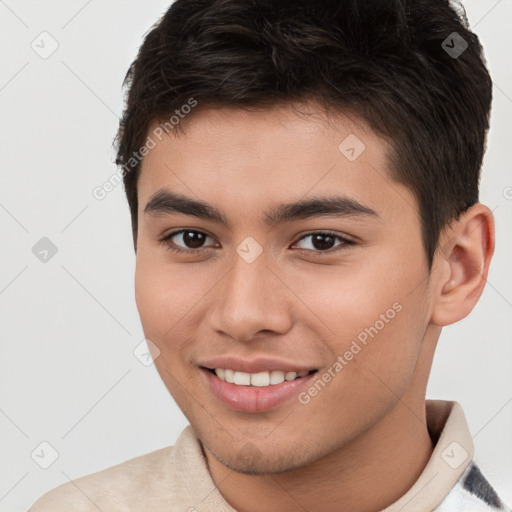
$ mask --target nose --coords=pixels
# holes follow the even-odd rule
[[[239,341],[249,341],[261,334],[285,334],[292,326],[293,305],[290,301],[293,295],[280,278],[277,271],[269,267],[267,259],[262,255],[250,264],[237,255],[231,268],[218,284],[213,305],[210,312],[210,319],[211,327],[218,333],[222,333]]]

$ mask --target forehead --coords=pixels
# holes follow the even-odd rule
[[[165,149],[173,151],[176,158],[193,149],[193,155],[187,155],[198,160],[205,157],[225,160],[236,154],[239,162],[244,157],[254,163],[273,157],[277,164],[283,158],[289,159],[295,156],[298,160],[307,153],[311,157],[319,157],[313,153],[329,148],[336,157],[343,155],[350,161],[355,161],[361,151],[369,150],[374,161],[376,157],[383,157],[388,148],[386,142],[377,136],[362,119],[352,112],[326,112],[314,103],[288,103],[265,109],[227,107],[217,108],[198,107],[179,121],[176,116],[172,116],[177,124],[167,124],[170,133],[160,137],[157,154],[153,151],[144,159],[143,166],[151,163],[155,156],[162,157]],[[339,144],[349,136],[357,143],[357,155],[340,152]],[[150,136],[156,130],[161,130],[162,122],[154,120],[147,131]]]
[[[358,117],[350,113],[328,114],[309,105],[284,105],[266,110],[245,110],[240,108],[198,109],[182,122],[184,131],[163,136],[144,158],[138,183],[139,211],[143,210],[153,195],[164,188],[189,197],[201,198],[223,211],[242,212],[269,210],[262,205],[274,205],[312,196],[343,195],[384,213],[414,207],[414,198],[407,188],[391,180],[388,165],[389,146]],[[159,123],[155,121],[148,131],[150,137]]]

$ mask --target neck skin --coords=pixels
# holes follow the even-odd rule
[[[285,473],[269,475],[248,475],[234,472],[218,461],[209,450],[203,447],[213,481],[226,501],[239,512],[295,512],[299,510],[321,510],[327,512],[349,511],[354,512],[374,512],[382,510],[395,502],[407,492],[420,476],[431,456],[434,446],[427,429],[425,406],[425,392],[432,359],[424,353],[418,359],[429,363],[417,366],[410,386],[402,398],[384,418],[350,443],[307,466]],[[434,347],[423,346],[421,352],[433,352]]]

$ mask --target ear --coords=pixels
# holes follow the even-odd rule
[[[434,257],[433,268],[435,272],[433,305],[431,323],[440,326],[446,326],[465,318],[473,309],[480,297],[484,288],[495,245],[495,229],[493,213],[484,205],[479,203],[472,206],[461,215],[459,219],[451,222],[441,235],[439,246]]]

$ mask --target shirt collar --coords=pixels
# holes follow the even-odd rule
[[[432,510],[438,506],[454,487],[473,457],[474,453],[474,446],[463,410],[458,402],[437,400],[426,400],[426,409],[427,427],[431,438],[435,445],[432,455],[420,476],[407,493],[394,503],[381,512],[404,512],[422,510]]]

